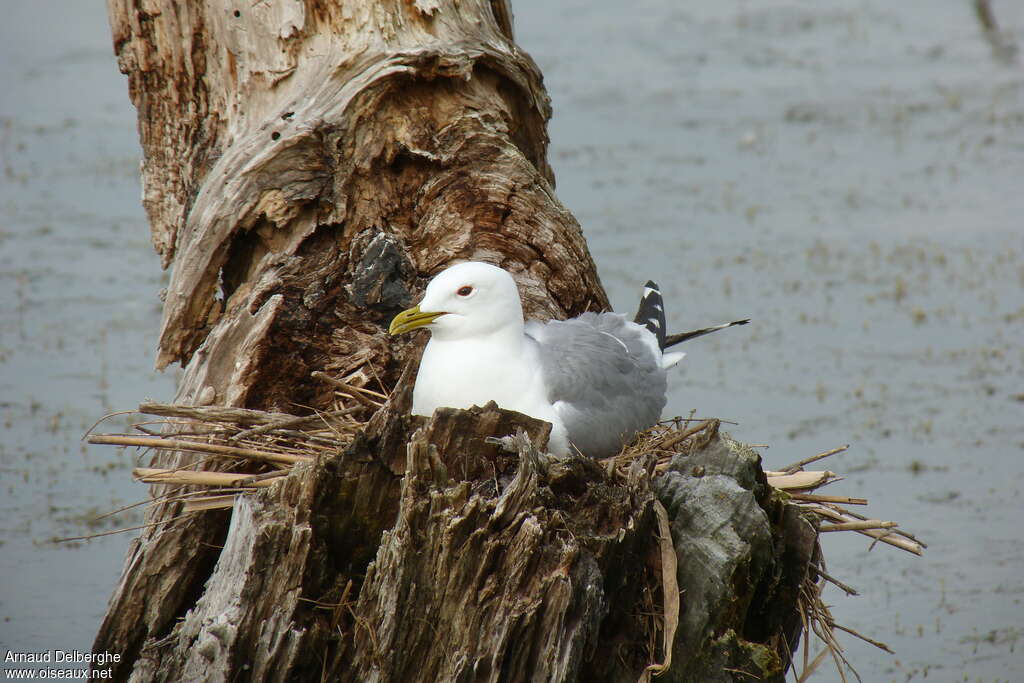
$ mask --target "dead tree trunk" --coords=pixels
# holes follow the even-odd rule
[[[586,460],[550,461],[534,448],[545,440],[543,424],[492,409],[438,415],[428,426],[403,414],[416,349],[385,336],[389,317],[412,303],[428,277],[457,257],[492,261],[515,273],[530,317],[564,316],[608,307],[578,224],[554,197],[546,156],[548,103],[536,65],[512,40],[511,12],[505,0],[326,1],[108,0],[115,50],[139,114],[145,203],[156,247],[173,272],[164,307],[158,367],[179,360],[186,368],[176,402],[191,405],[225,405],[300,414],[331,405],[333,387],[312,377],[316,371],[400,389],[349,451],[293,473],[281,483],[227,511],[181,515],[180,503],[156,501],[146,515],[152,525],[133,543],[94,648],[122,654],[117,680],[544,680],[636,680],[663,652],[646,612],[663,609],[653,580],[666,558],[658,554],[656,500],[668,507],[686,596],[669,680],[731,680],[728,668],[748,670],[766,680],[780,677],[796,635],[795,590],[806,574],[814,534],[769,497],[756,457],[717,439],[661,477],[637,464],[624,482]],[[512,433],[517,426],[529,432],[504,454],[482,437]],[[162,465],[182,465],[188,455],[160,454]]]

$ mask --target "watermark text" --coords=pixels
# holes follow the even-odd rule
[[[97,653],[58,649],[39,651],[6,651],[3,658],[2,680],[55,680],[62,679],[111,680],[113,676],[113,667],[108,665],[120,663],[121,654],[103,652]]]

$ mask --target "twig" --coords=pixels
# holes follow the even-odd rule
[[[148,428],[147,423],[138,423],[132,425],[132,428],[149,436],[159,437],[162,436],[163,432]]]
[[[285,429],[325,420],[329,417],[341,417],[352,413],[360,408],[350,407],[344,409],[307,416],[293,416],[289,419],[284,419],[257,426],[237,433],[227,439],[233,442],[279,429]]]
[[[196,437],[209,438],[213,436],[220,436],[232,430],[223,422],[217,423],[200,421],[189,418],[183,418],[177,419],[168,418],[161,420],[155,420],[133,423],[132,428],[149,435],[158,436],[166,436],[172,433],[175,438]],[[149,425],[155,425],[162,427],[160,431],[144,428]]]
[[[841,496],[833,496],[793,492],[788,494],[792,499],[803,501],[823,503],[839,503],[855,505],[868,505],[867,499],[861,498],[856,498]]]
[[[311,447],[314,443],[319,445],[315,447],[324,450],[332,450],[344,445],[340,441],[344,436],[335,430],[331,431],[338,436],[327,437],[300,431],[283,429],[279,431],[281,435],[302,440],[306,442],[304,446]],[[362,427],[356,423],[352,423],[351,427],[345,426],[353,432],[356,431],[355,427]]]
[[[685,418],[678,416],[668,419],[661,420],[656,424],[661,425],[674,425],[678,428],[678,423],[682,422],[686,423],[693,422],[701,422],[716,419],[723,424],[738,425],[738,422],[719,418],[699,418],[693,417],[694,412],[691,412],[691,417]]]
[[[823,579],[835,585],[842,590],[848,595],[853,596],[859,595],[858,591],[828,574],[819,567],[814,570]]]
[[[85,432],[80,439],[85,440],[98,425],[107,420],[113,417],[124,415],[136,414],[136,411],[120,411],[109,413],[101,417],[92,424]]]
[[[233,507],[236,496],[236,494],[222,494],[197,497],[184,501],[183,510],[187,512],[196,512],[217,509],[223,509]]]
[[[792,474],[801,470],[806,465],[847,450],[850,446],[849,444],[832,449],[804,459],[796,462],[781,470],[787,474]]]
[[[150,504],[153,500],[157,500],[162,496],[151,499],[147,499],[126,505],[111,511],[98,515],[90,520],[90,524],[94,523],[140,506]]]
[[[657,445],[658,448],[667,450],[691,436],[703,430],[715,421],[712,419],[707,420],[685,430],[676,433],[666,439]]]
[[[907,551],[919,556],[923,554],[923,547],[920,543],[898,535],[898,530],[889,530],[864,529],[855,531]],[[843,515],[825,506],[819,506],[811,509],[816,513],[833,520],[843,523],[848,521]]]
[[[813,660],[808,663],[805,657],[805,661],[804,666],[798,679],[797,678],[797,683],[805,683],[814,672],[819,667],[821,663],[828,654],[828,650],[827,646],[820,650]],[[805,655],[808,653],[805,647]]]
[[[134,437],[114,435],[91,435],[87,438],[88,443],[139,447],[181,451],[191,451],[273,462],[292,464],[309,461],[310,457],[283,454],[215,444],[201,443],[172,439],[145,437]]]
[[[90,521],[97,522],[134,508],[159,502],[167,502],[184,501],[197,496],[208,495],[208,491],[194,491],[186,492],[179,489],[174,490],[126,505],[112,511],[99,515]],[[267,473],[267,475],[271,474],[278,475],[278,472]],[[286,473],[281,470],[280,474]]]
[[[285,476],[290,473],[290,470],[284,469],[286,470],[278,470],[254,475],[250,475],[239,481],[241,486],[246,486],[253,485],[257,486],[261,485],[260,482],[266,481]]]
[[[855,519],[864,520],[869,518],[857,512],[845,509],[835,504],[825,504],[826,507],[841,514]],[[928,545],[918,540],[914,534],[898,528],[892,530],[892,532],[904,537],[919,545],[923,548],[927,548]]]
[[[53,539],[53,543],[59,543],[86,540],[131,531],[143,529],[170,523],[188,517],[188,514],[183,514],[168,519],[136,526],[92,534],[84,536]]]
[[[278,478],[287,473],[283,471],[271,473],[274,477],[262,477],[241,473],[180,470],[149,468],[135,468],[132,475],[144,483],[155,483],[227,487],[267,487],[274,483],[273,478]]]
[[[765,472],[768,483],[778,489],[787,490],[812,490],[842,479],[833,472],[829,471],[803,471],[790,474],[775,472]]]
[[[891,654],[895,654],[885,643],[878,641],[859,633],[853,629],[834,622],[831,622],[830,626],[845,632],[858,638],[870,644]]]
[[[321,371],[312,371],[311,376],[332,385],[346,393],[350,397],[367,407],[373,410],[379,409],[381,405],[370,398],[366,394],[375,394],[381,396],[376,392],[372,392],[350,384],[340,379],[331,376]]]
[[[211,422],[227,422],[237,424],[261,424],[271,421],[276,421],[289,418],[294,416],[284,413],[279,413],[223,406],[186,406],[153,402],[142,402],[137,412],[168,417],[179,417]]]
[[[383,393],[378,395],[383,397],[384,400],[390,400],[392,392],[388,391],[385,385],[381,380],[373,364],[371,362],[368,366],[376,381],[378,385],[382,389]]]
[[[819,532],[823,533],[827,532],[846,531],[852,530],[857,531],[876,529],[890,529],[899,525],[895,522],[891,521],[872,520],[846,522],[819,526]]]
[[[845,669],[849,669],[856,677],[860,681],[859,673],[855,670],[843,653],[843,649],[839,644],[835,636],[833,628],[835,624],[834,620],[828,609],[821,600],[819,587],[811,585],[814,593],[813,598],[807,597],[810,601],[809,605],[813,615],[812,623],[815,633],[826,645],[832,657],[841,680],[846,682]]]

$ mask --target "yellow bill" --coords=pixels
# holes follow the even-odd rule
[[[402,334],[421,327],[428,325],[440,316],[445,315],[445,312],[424,312],[420,310],[419,305],[399,313],[392,321],[389,327],[389,334],[394,335]]]

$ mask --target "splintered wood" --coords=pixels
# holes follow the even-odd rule
[[[231,507],[236,496],[270,486],[298,463],[309,462],[324,453],[338,452],[348,446],[369,415],[388,399],[386,394],[317,372],[316,377],[336,388],[338,403],[333,411],[300,417],[286,414],[217,406],[181,406],[147,402],[140,405],[138,412],[165,418],[161,425],[172,428],[173,434],[165,437],[153,433],[148,422],[134,426],[142,434],[89,434],[88,443],[181,451],[237,463],[247,471],[211,471],[206,459],[198,459],[187,467],[172,469],[136,467],[132,475],[141,482],[176,486],[185,513]],[[843,479],[830,470],[806,471],[804,466],[848,450],[849,446],[842,446],[811,456],[776,471],[765,470],[766,482],[806,510],[820,517],[820,532],[853,531],[919,556],[927,546],[892,521],[870,518],[842,506],[867,504],[867,499],[844,496],[815,494],[816,490]],[[677,454],[698,451],[717,435],[722,421],[715,419],[678,419],[663,422],[639,434],[636,440],[617,455],[603,461],[610,470],[625,470],[641,454],[655,454],[655,473],[664,472]]]
[[[870,518],[851,511],[841,506],[854,505],[867,505],[868,499],[844,496],[815,494],[815,490],[843,480],[841,476],[829,470],[806,471],[803,467],[847,450],[849,446],[843,445],[800,460],[777,471],[765,470],[767,483],[803,509],[816,515],[823,524],[819,527],[820,532],[855,531],[887,544],[921,556],[926,546],[911,534],[900,529],[897,522]],[[677,418],[660,423],[641,433],[636,440],[619,454],[603,461],[611,468],[624,468],[641,454],[652,453],[657,456],[656,472],[664,472],[678,453],[691,453],[699,450],[718,433],[722,421],[715,419],[687,419]]]
[[[178,468],[136,466],[133,473],[138,481],[154,485],[154,495],[181,503],[182,514],[239,506],[239,498],[284,481],[294,466],[346,450],[389,396],[361,386],[350,376],[339,379],[318,373],[316,377],[336,390],[333,410],[302,417],[284,414],[213,406],[201,407],[144,403],[138,411],[162,419],[134,425],[135,434],[89,434],[89,443],[171,450],[195,456]],[[804,467],[846,450],[845,446],[807,457],[781,469],[765,471],[763,481],[772,487],[774,503],[794,505],[812,520],[808,533],[852,531],[920,556],[926,546],[893,522],[852,512],[847,506],[865,506],[867,499],[815,492],[843,478],[830,470],[805,471]],[[617,455],[598,462],[608,474],[627,484],[640,475],[653,478],[697,455],[719,436],[721,420],[689,418],[665,421],[643,432]],[[844,667],[851,669],[836,638],[836,631],[845,631],[885,650],[886,646],[836,623],[820,595],[828,582],[851,594],[857,592],[828,574],[818,540],[797,597],[805,636],[802,681],[830,654],[845,681]],[[674,636],[680,617],[679,589],[669,519],[657,499],[663,609],[662,623],[651,633],[661,633],[663,662],[648,665],[639,680],[648,682],[671,666]],[[464,411],[452,411],[446,431],[434,424],[423,434],[445,442],[445,452],[481,454],[485,450],[480,444],[465,442],[466,429],[460,417]],[[493,453],[474,464],[454,458],[441,468],[446,472],[462,468],[464,478],[480,478],[479,463],[498,469],[499,454]],[[810,637],[813,633],[826,647],[814,659],[809,658]],[[476,432],[499,434],[509,428],[485,423]],[[542,428],[531,448],[538,448],[546,440],[547,434]],[[693,477],[706,476],[701,466],[693,464]],[[428,464],[437,459],[436,454],[421,461]]]

